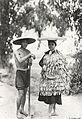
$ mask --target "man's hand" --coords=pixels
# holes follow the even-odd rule
[[[32,58],[29,58],[28,61],[28,65],[31,66],[32,64]]]

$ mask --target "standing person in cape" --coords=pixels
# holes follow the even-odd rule
[[[14,41],[13,40],[13,44],[18,45],[20,45],[20,48],[15,51],[14,54],[15,61],[16,65],[16,72],[15,85],[17,90],[18,90],[17,105],[17,110],[16,114],[17,118],[21,118],[19,119],[23,118],[19,115],[22,114],[25,116],[29,116],[28,115],[24,110],[25,103],[26,99],[27,90],[29,86],[30,82],[30,71],[29,66],[33,65],[32,64],[32,58],[35,59],[35,55],[31,54],[31,52],[27,49],[26,49],[29,43],[30,44],[36,41],[34,40],[36,39],[30,38],[19,38],[17,39]]]
[[[68,74],[69,76],[66,66],[66,60],[63,56],[56,48],[57,44],[57,39],[59,38],[46,38],[43,40],[47,39],[48,40],[48,44],[49,50],[46,52],[45,53],[41,60],[40,60],[39,64],[42,68],[41,73],[41,77],[39,89],[39,95],[38,99],[39,101],[43,101],[47,104],[49,104],[49,116],[55,116],[57,115],[55,111],[56,111],[56,104],[62,105],[62,103],[61,94],[65,91],[69,84],[69,79]]]

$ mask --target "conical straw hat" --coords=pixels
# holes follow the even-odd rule
[[[17,45],[21,45],[22,42],[25,41],[29,44],[34,43],[36,40],[33,38],[24,37],[20,37],[16,39],[13,41],[13,44]]]
[[[46,41],[50,40],[48,41],[52,40],[56,40],[54,41],[61,40],[66,40],[66,38],[64,37],[46,37],[42,38],[38,38],[37,40],[39,41],[43,41],[48,40]]]

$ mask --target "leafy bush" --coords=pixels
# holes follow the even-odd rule
[[[72,69],[71,70],[71,75],[72,77],[70,85],[70,91],[75,94],[80,92],[80,91],[82,88],[81,89],[82,85],[82,51],[78,52],[78,53],[74,55],[75,60],[75,64],[74,62]]]

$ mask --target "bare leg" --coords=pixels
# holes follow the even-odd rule
[[[18,94],[17,101],[17,111],[16,114],[18,118],[18,116],[21,104],[21,101],[24,94],[24,90],[18,90]]]
[[[56,104],[53,104],[53,111],[52,116],[57,116],[56,111],[55,113],[56,109]]]
[[[53,108],[54,114],[56,109],[56,104],[53,104]]]
[[[48,113],[49,111],[49,117],[51,115],[52,109],[52,104],[49,104],[49,108]]]
[[[24,111],[24,106],[26,101],[26,97],[27,89],[24,89],[24,94],[21,101],[21,111]]]
[[[26,98],[27,88],[24,89],[24,94],[21,101],[21,108],[20,113],[26,116],[28,116],[28,114],[24,111],[25,101],[26,103]]]

